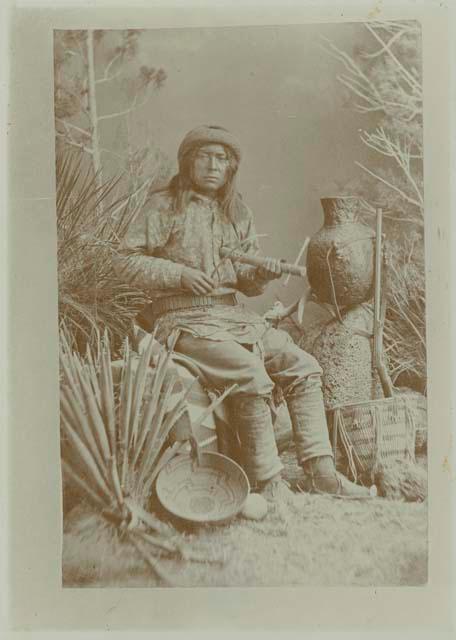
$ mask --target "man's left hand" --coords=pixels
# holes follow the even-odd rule
[[[270,258],[266,258],[264,266],[257,267],[257,276],[263,280],[268,281],[280,278],[282,274],[281,265],[280,259]]]

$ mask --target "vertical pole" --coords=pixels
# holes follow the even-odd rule
[[[393,397],[393,385],[383,360],[383,330],[382,307],[382,262],[383,258],[382,245],[382,208],[376,210],[376,228],[375,251],[374,311],[374,339],[373,362],[373,369],[378,372],[385,397]]]
[[[376,210],[376,226],[375,249],[375,269],[374,276],[375,280],[374,285],[374,342],[373,365],[375,369],[378,369],[380,362],[381,354],[378,349],[379,345],[380,326],[381,316],[381,279],[382,257],[382,209],[380,208]]]
[[[101,187],[103,182],[101,161],[100,154],[100,148],[98,124],[95,71],[94,46],[93,30],[88,29],[87,32],[87,59],[88,81],[88,96],[89,108],[92,132],[92,147],[93,151],[92,156],[94,170],[97,187]],[[101,209],[101,205],[99,205],[98,209]]]

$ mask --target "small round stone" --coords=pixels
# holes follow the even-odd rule
[[[250,493],[241,512],[241,514],[244,518],[252,520],[259,520],[263,519],[266,515],[268,511],[268,504],[264,497],[258,494]]]

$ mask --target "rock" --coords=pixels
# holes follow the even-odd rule
[[[316,358],[323,370],[323,392],[326,409],[330,409],[335,406],[348,404],[382,398],[383,392],[377,372],[373,372],[372,344],[369,338],[356,332],[359,331],[371,334],[373,330],[373,313],[370,305],[359,305],[342,312],[342,323],[335,319],[324,325],[320,333],[313,342],[311,353]]]
[[[407,460],[394,460],[378,465],[374,473],[375,482],[378,487],[380,496],[392,500],[400,500],[408,502],[423,502],[427,497],[427,470],[414,462]]]
[[[254,520],[262,520],[266,515],[268,511],[268,506],[267,502],[264,497],[258,494],[250,493],[241,512],[241,516],[247,519]]]
[[[323,321],[316,322],[312,324],[305,328],[300,339],[297,343],[299,347],[305,351],[310,354],[313,352],[313,347],[315,342],[327,324],[332,321],[332,317],[331,320],[326,319]]]

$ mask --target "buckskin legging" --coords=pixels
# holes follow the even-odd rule
[[[197,368],[204,384],[209,387],[223,389],[235,383],[238,385],[231,395],[231,406],[236,406],[236,397],[242,405],[250,397],[270,398],[273,389],[276,384],[280,386],[286,398],[292,422],[299,463],[302,464],[309,459],[319,456],[332,455],[324,409],[321,387],[321,377],[322,371],[316,359],[298,347],[286,332],[270,328],[266,332],[262,340],[263,357],[235,341],[214,341],[195,337],[188,333],[182,333],[175,347],[176,352],[189,361],[189,365]],[[269,475],[267,467],[277,469],[279,463],[276,447],[262,473],[265,478]],[[262,422],[261,429],[273,429],[271,420]]]

